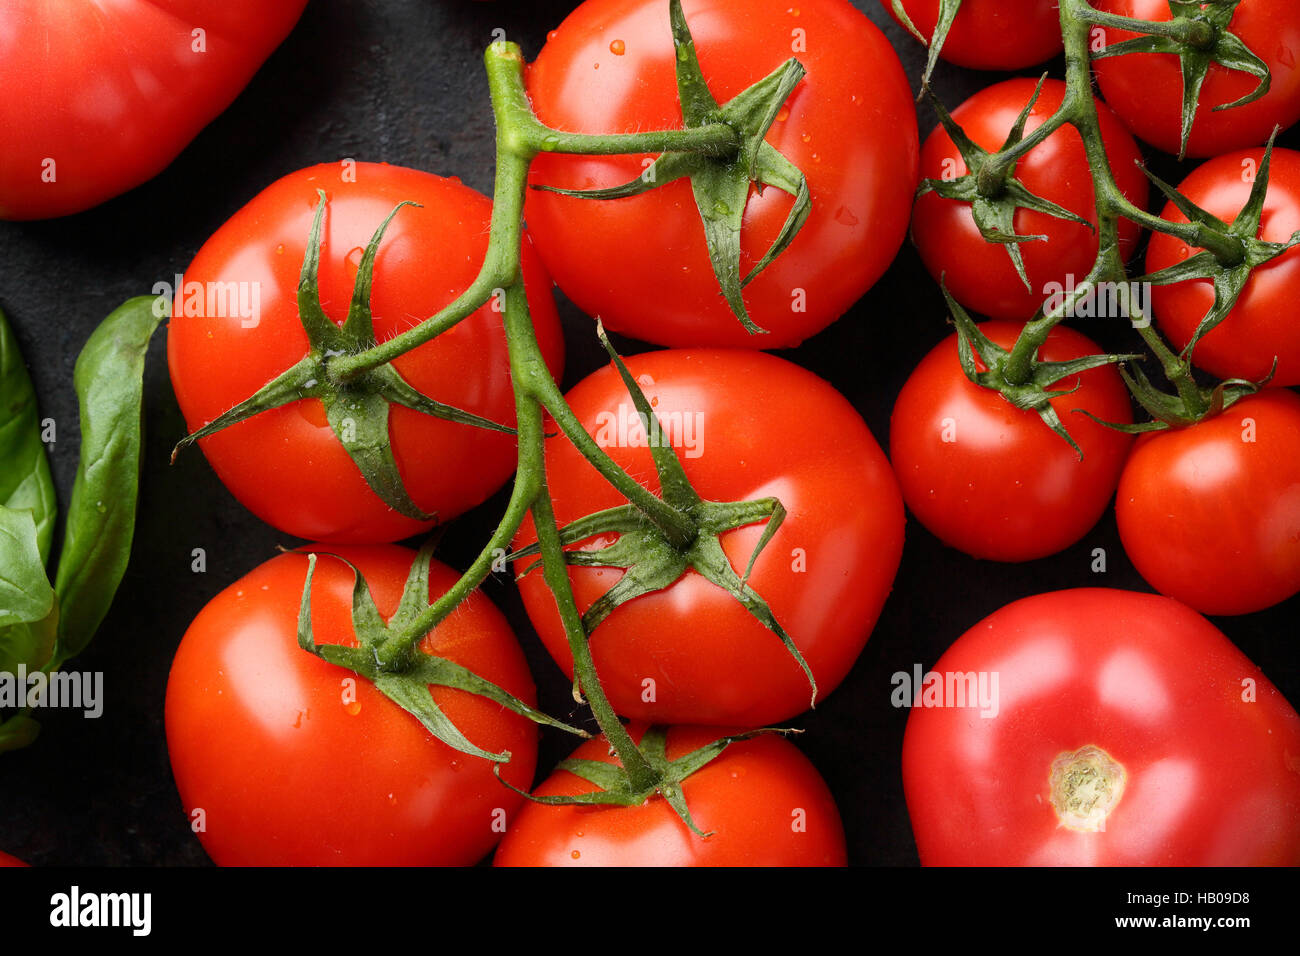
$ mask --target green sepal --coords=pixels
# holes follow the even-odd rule
[[[625,807],[638,806],[657,795],[664,799],[693,834],[703,839],[711,837],[714,832],[704,832],[695,824],[684,796],[683,784],[690,777],[716,759],[732,744],[767,734],[792,734],[801,732],[791,728],[763,728],[741,733],[723,736],[674,760],[669,760],[666,755],[668,726],[656,725],[647,728],[638,747],[654,772],[655,783],[639,790],[632,787],[621,764],[570,757],[560,762],[555,770],[571,773],[598,788],[591,792],[569,795],[535,795],[519,789],[502,780],[507,787],[534,802],[546,805],[614,806]]]
[[[1166,393],[1157,388],[1139,365],[1127,363],[1119,368],[1120,374],[1133,397],[1152,418],[1151,422],[1134,425],[1121,425],[1104,421],[1093,416],[1094,420],[1113,429],[1134,434],[1171,428],[1189,427],[1219,414],[1243,398],[1256,393],[1268,385],[1275,373],[1277,364],[1276,359],[1269,374],[1258,383],[1243,379],[1228,379],[1206,388],[1194,386],[1194,397],[1185,398],[1180,394]],[[1198,401],[1199,407],[1194,409],[1188,407],[1188,401]]]
[[[297,620],[297,635],[300,648],[371,681],[379,691],[418,720],[436,738],[461,753],[495,762],[509,762],[509,752],[494,753],[472,744],[438,706],[430,690],[433,685],[461,690],[487,699],[538,724],[552,726],[583,737],[590,736],[530,706],[507,691],[458,664],[413,648],[392,667],[381,665],[380,651],[389,640],[401,640],[420,613],[429,607],[429,571],[435,542],[428,542],[420,549],[411,567],[397,610],[386,622],[376,607],[366,579],[357,567],[336,553],[318,552],[345,563],[353,573],[352,622],[358,646],[316,643],[311,620],[311,594],[318,553],[308,553],[308,566]]]
[[[1157,285],[1168,285],[1188,281],[1207,279],[1213,282],[1214,300],[1210,309],[1200,321],[1182,353],[1183,359],[1190,359],[1197,344],[1226,318],[1239,299],[1254,270],[1278,257],[1300,244],[1300,231],[1295,232],[1286,242],[1269,242],[1258,238],[1270,176],[1272,152],[1277,133],[1276,129],[1269,140],[1246,203],[1231,224],[1227,224],[1180,193],[1173,187],[1143,167],[1148,177],[1189,221],[1239,243],[1241,252],[1239,261],[1223,263],[1210,251],[1201,251],[1176,264],[1133,280]]]
[[[1179,160],[1184,158],[1199,105],[1200,95],[1211,65],[1216,63],[1228,70],[1247,73],[1259,81],[1250,93],[1232,102],[1213,107],[1213,111],[1220,111],[1245,105],[1265,97],[1271,86],[1271,76],[1268,65],[1227,29],[1241,0],[1168,0],[1170,10],[1175,19],[1195,20],[1209,25],[1214,33],[1209,47],[1201,48],[1174,37],[1148,34],[1114,44],[1092,54],[1094,59],[1144,53],[1173,55],[1179,57],[1183,88],[1181,111]]]
[[[953,23],[960,9],[962,0],[939,0],[937,22],[932,36],[927,38],[921,34],[904,8],[902,0],[891,0],[891,9],[899,21],[911,34],[928,47],[928,56],[922,79],[922,89],[927,88]]]
[[[932,192],[942,198],[970,204],[973,220],[986,242],[1003,244],[1018,276],[1028,291],[1034,291],[1028,277],[1019,245],[1026,241],[1046,241],[1047,235],[1022,235],[1015,232],[1014,221],[1017,209],[1026,209],[1096,230],[1089,220],[1028,190],[1014,175],[1015,164],[1009,164],[991,192],[987,183],[981,184],[981,176],[991,159],[1023,142],[1025,124],[1046,80],[1045,74],[1040,79],[1033,95],[1022,110],[1002,146],[996,153],[985,150],[968,137],[932,92],[930,98],[941,124],[959,152],[967,168],[966,174],[953,180],[924,179],[917,190],[918,197]]]
[[[389,427],[389,408],[393,403],[451,422],[512,434],[514,429],[425,396],[405,381],[391,364],[382,365],[345,384],[334,383],[329,374],[329,362],[332,357],[362,352],[376,345],[370,302],[375,260],[385,232],[395,215],[405,206],[419,206],[409,201],[398,203],[378,227],[362,253],[346,319],[341,327],[328,318],[321,303],[318,278],[324,213],[328,201],[323,190],[318,190],[319,199],[314,215],[297,289],[299,317],[309,341],[309,354],[249,397],[180,441],[173,451],[172,457],[189,444],[276,407],[305,399],[319,399],[323,404],[329,424],[372,491],[391,508],[407,517],[426,522],[437,516],[423,511],[408,495],[392,452]]]
[[[610,200],[638,195],[688,177],[703,226],[711,264],[720,289],[735,316],[751,335],[767,332],[749,318],[742,290],[789,246],[811,213],[811,197],[804,174],[764,139],[782,106],[806,73],[794,57],[722,106],[713,97],[704,78],[680,0],[670,0],[670,16],[676,55],[676,78],[685,129],[720,123],[732,126],[741,136],[741,146],[737,155],[716,157],[695,153],[663,153],[636,179],[615,187],[581,190],[538,185],[534,188],[583,199]],[[742,278],[740,270],[742,224],[751,186],[777,188],[795,199],[777,238],[752,270]]]

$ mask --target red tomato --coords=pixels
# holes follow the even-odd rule
[[[905,235],[917,169],[916,120],[910,88],[896,55],[880,30],[844,0],[805,0],[794,7],[785,0],[685,0],[683,7],[713,97],[723,104],[794,56],[808,69],[765,139],[805,174],[812,198],[811,215],[792,244],[744,290],[751,319],[770,334],[749,335],[720,295],[690,184],[685,178],[636,197],[598,202],[531,190],[525,212],[546,266],[570,299],[609,327],[637,338],[666,345],[723,345],[773,349],[797,344],[839,317],[886,271]],[[546,124],[568,131],[598,134],[682,127],[668,3],[658,0],[587,0],[554,31],[527,76],[536,115]],[[642,175],[644,156],[538,156],[529,182],[569,188],[613,187]],[[777,238],[792,204],[791,196],[771,187],[760,196],[751,188],[741,235],[741,274],[746,276]]]
[[[1138,442],[1120,478],[1116,509],[1120,535],[1128,556],[1149,585],[1209,615],[1245,614],[1272,606],[1300,590],[1300,396],[1284,389],[1272,389],[1239,401],[1222,414],[1191,427],[1144,435]]]
[[[1056,553],[1080,539],[1099,519],[1113,495],[1132,438],[1098,424],[1074,409],[1085,409],[1104,420],[1121,424],[1133,421],[1127,391],[1114,367],[1100,367],[1053,385],[1052,390],[1080,389],[1051,403],[1084,454],[1083,460],[1032,411],[1019,410],[997,393],[970,382],[961,369],[955,332],[927,355],[906,382],[896,402],[891,422],[890,454],[908,508],[925,527],[949,545],[975,557],[1003,561],[1025,561]],[[1098,346],[1072,329],[1057,325],[1038,354],[1043,361],[1065,361],[1101,352]],[[1015,322],[991,321],[979,327],[994,343],[1010,349],[1021,329]]]
[[[219,865],[469,865],[490,851],[520,798],[500,784],[487,760],[461,754],[437,740],[413,717],[378,692],[370,682],[298,648],[295,625],[308,563],[304,553],[288,553],[269,560],[209,601],[188,630],[173,661],[166,697],[166,732],[173,773],[187,814],[209,856]],[[532,705],[533,685],[523,656],[502,614],[477,592],[420,643],[421,651],[452,659]],[[533,779],[538,734],[532,723],[483,697],[435,686],[433,699],[472,743],[494,752],[508,749],[513,758],[501,772],[515,787],[526,788]],[[321,555],[314,575],[312,618],[316,642],[356,645],[350,617],[353,574],[341,561]],[[390,616],[397,607],[414,552],[393,545],[333,549],[362,569],[381,615]],[[430,598],[443,594],[459,575],[435,560],[430,570]]]
[[[1050,294],[1049,284],[1079,284],[1089,275],[1099,250],[1096,232],[1083,225],[1022,208],[1015,212],[1014,229],[1018,235],[1046,235],[1048,240],[1021,242],[1020,247],[1032,291],[1020,280],[1004,245],[986,242],[974,222],[969,203],[945,199],[930,191],[916,200],[911,233],[929,272],[945,284],[955,299],[971,309],[994,318],[1028,320]],[[1069,125],[1051,135],[1017,163],[1014,174],[1029,191],[1096,223],[1095,196],[1082,139]],[[972,141],[985,150],[996,150],[1004,143],[1019,114],[1033,94],[1037,81],[1020,77],[982,89],[951,113]],[[1125,196],[1145,209],[1148,184],[1137,165],[1141,155],[1131,136],[1103,104],[1098,104],[1103,139],[1116,181]],[[960,177],[969,171],[958,150],[942,127],[937,127],[924,144],[921,161],[922,177],[940,180]],[[1047,80],[1028,118],[1025,130],[1030,133],[1060,108],[1066,88],[1062,81]],[[1121,219],[1120,242],[1127,255],[1134,249],[1139,231],[1133,223]]]
[[[1300,750],[1300,717],[1265,676],[1210,623],[1178,602],[1160,596],[1105,589],[1082,589],[1031,596],[1000,609],[960,637],[934,667],[945,688],[919,692],[903,741],[903,771],[906,800],[923,865],[1006,865],[1189,866],[1294,865],[1300,863],[1300,779],[1295,759]],[[975,679],[996,690],[996,708],[964,706],[945,675]]]
[[[789,514],[756,563],[749,581],[805,657],[818,683],[819,700],[839,684],[864,646],[892,585],[902,551],[903,513],[896,482],[884,455],[855,409],[827,383],[785,360],[745,350],[660,351],[632,357],[627,364],[649,398],[699,496],[711,501],[738,501],[777,496]],[[761,726],[807,710],[811,693],[807,678],[779,639],[726,592],[690,570],[669,587],[622,604],[593,632],[592,650],[597,671],[614,708],[624,716],[661,723]],[[567,400],[586,429],[625,470],[657,493],[655,471],[632,401],[614,369],[606,366],[571,390]],[[626,501],[562,436],[547,442],[547,477],[560,525]],[[572,675],[572,660],[551,593],[536,570],[519,582],[528,613],[552,656]],[[620,569],[575,567],[568,569],[580,611],[585,610],[621,577]],[[742,574],[764,530],[760,523],[725,532],[720,540],[733,568]],[[518,548],[535,541],[532,524],[526,524],[515,543]],[[579,545],[589,549],[612,542],[610,536]]]
[[[634,807],[556,806],[528,803],[514,819],[494,858],[496,866],[844,866],[847,860],[843,828],[833,797],[817,771],[792,743],[773,734],[730,744],[718,757],[683,782],[682,791],[696,826],[710,837],[694,835],[660,795]],[[673,761],[723,736],[717,728],[675,727],[669,731],[667,757]],[[575,795],[598,789],[575,774],[559,770],[537,788],[536,795]],[[614,764],[604,737],[584,742],[572,756]],[[628,728],[639,743],[645,726]]]
[[[13,856],[0,851],[0,867],[28,867],[26,863]]]
[[[1292,249],[1254,271],[1230,314],[1198,343],[1192,354],[1193,363],[1221,378],[1265,379],[1277,358],[1277,368],[1272,385],[1300,385],[1300,327],[1293,319],[1294,290],[1300,283],[1300,250]],[[1179,187],[1179,191],[1205,210],[1227,222],[1233,221],[1246,203],[1265,151],[1259,149],[1215,157],[1193,172]],[[1258,238],[1272,242],[1286,242],[1300,227],[1300,153],[1276,147],[1271,160],[1271,173]],[[1215,301],[1211,279],[1152,286],[1153,306],[1162,329],[1179,349],[1184,348]],[[1154,272],[1176,264],[1198,252],[1174,237],[1155,233],[1148,244],[1146,271]],[[1188,219],[1170,202],[1161,215],[1172,222],[1186,223]]]
[[[306,0],[119,0],[110,4],[88,0],[12,0],[0,6],[0,79],[6,94],[0,102],[0,129],[4,130],[5,149],[0,152],[0,219],[38,219],[69,214],[94,206],[148,180],[165,168],[199,131],[230,104],[275,47],[285,38],[304,8]]]
[[[1235,101],[1255,90],[1259,80],[1249,74],[1212,64],[1203,86],[1187,149],[1188,156],[1208,156],[1265,143],[1275,126],[1289,127],[1300,118],[1300,7],[1293,0],[1245,0],[1237,6],[1228,29],[1268,65],[1271,75],[1270,91],[1254,103],[1217,112],[1212,108]],[[1183,81],[1178,58],[1169,54],[1132,54],[1093,61],[1102,96],[1138,138],[1168,153],[1180,152]],[[1171,20],[1168,0],[1098,0],[1093,5],[1100,11],[1152,21]],[[1128,31],[1105,29],[1105,44],[1115,44],[1135,36]]]
[[[487,249],[491,201],[455,181],[398,166],[357,163],[353,178],[341,178],[353,167],[325,164],[298,171],[272,184],[226,223],[204,245],[186,273],[169,327],[168,357],[173,385],[190,430],[195,430],[243,400],[307,354],[309,344],[298,315],[296,292],[319,187],[328,195],[319,285],[326,314],[340,325],[346,316],[361,255],[376,228],[399,201],[414,200],[423,208],[405,207],[393,218],[377,254],[371,299],[376,337],[382,341],[433,315],[472,283]],[[369,487],[328,423],[321,400],[311,397],[267,411],[199,442],[225,486],[257,516],[299,538],[354,542],[392,541],[410,536],[432,526],[391,510]],[[515,444],[511,435],[447,421],[394,405],[389,424],[394,456],[412,501],[444,521],[482,502],[508,478],[515,468]],[[503,424],[513,425],[515,406],[502,318],[488,303],[449,332],[395,360],[393,365],[412,387],[430,397]],[[561,370],[563,343],[548,278],[526,242],[522,262],[540,345],[554,374]],[[250,320],[229,306],[207,316],[206,295],[232,281],[258,295],[259,315]],[[186,306],[192,289],[200,290],[197,310]]]
[[[1061,53],[1063,44],[1057,0],[964,0],[954,20],[940,53],[940,58],[964,67],[986,70],[1015,70],[1041,63]],[[938,18],[940,0],[903,0],[903,7],[913,25],[927,39],[932,37]],[[881,0],[882,6],[894,16],[892,0]]]

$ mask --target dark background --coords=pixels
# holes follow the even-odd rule
[[[311,0],[300,23],[239,98],[156,179],[90,212],[45,223],[0,223],[0,297],[34,377],[42,415],[58,422],[52,460],[61,505],[66,505],[79,453],[76,402],[71,382],[74,359],[95,325],[121,302],[183,271],[206,237],[266,185],[297,168],[344,157],[412,166],[453,176],[490,195],[492,185],[493,125],[480,56],[495,27],[503,27],[531,59],[575,3],[571,0],[474,3],[461,0]],[[43,734],[33,747],[0,757],[0,847],[36,865],[203,864],[208,860],[189,828],[171,778],[163,730],[163,700],[171,658],[189,622],[209,598],[292,540],[254,518],[229,495],[197,451],[168,466],[169,449],[185,430],[169,385],[161,333],[152,346],[145,378],[147,444],[134,554],[111,613],[76,669],[104,672],[105,711],[97,721],[67,711],[42,713]],[[907,711],[890,707],[891,673],[933,663],[954,639],[978,620],[1014,599],[1054,589],[1093,585],[1149,590],[1125,559],[1111,513],[1082,542],[1052,558],[1012,567],[977,561],[945,547],[912,520],[894,593],[856,667],[838,690],[796,724],[807,729],[798,744],[825,776],[841,808],[853,864],[915,865],[917,861],[898,769]],[[948,331],[941,295],[908,245],[883,280],[846,316],[799,349],[780,353],[828,379],[856,405],[884,447],[893,400],[910,370]],[[1294,702],[1300,699],[1300,671],[1294,646],[1296,598],[1268,612],[1216,621]],[[535,638],[512,585],[496,578],[485,590],[509,615],[532,663],[543,709],[569,714],[568,683]],[[502,494],[449,527],[440,559],[464,567],[481,546],[505,501]],[[569,353],[566,388],[604,363],[589,321],[561,296]],[[949,109],[999,76],[940,64],[934,84]],[[922,48],[889,20],[875,0],[855,0],[893,41],[915,86],[921,73]],[[1123,323],[1084,323],[1085,332],[1115,352],[1133,335]],[[571,748],[570,739],[546,733],[538,773],[544,773]],[[1183,175],[1171,160],[1153,155],[1153,167],[1174,183]],[[1091,550],[1105,547],[1110,570],[1091,574]],[[191,573],[191,550],[207,550],[207,573]],[[932,112],[921,106],[922,136],[935,125]],[[625,354],[646,347],[622,340]]]

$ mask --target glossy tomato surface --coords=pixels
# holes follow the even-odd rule
[[[299,648],[295,626],[309,559],[296,551],[272,558],[217,595],[194,620],[176,653],[166,691],[166,734],[172,769],[185,811],[206,851],[219,865],[470,865],[491,850],[520,798],[500,784],[487,761],[450,749],[364,679]],[[419,644],[420,651],[451,659],[531,704],[535,693],[526,662],[503,615],[476,593]],[[457,690],[434,687],[433,699],[470,741],[490,751],[512,753],[501,774],[516,787],[529,787],[536,766],[537,731],[531,722],[486,699]],[[321,552],[313,580],[312,624],[317,643],[356,644],[351,622],[352,571],[341,561]],[[381,615],[395,611],[415,552],[394,546],[332,548],[363,571]],[[435,560],[430,569],[430,598],[443,594],[459,574]]]
[[[1244,614],[1269,607],[1300,591],[1300,396],[1287,389],[1271,389],[1239,401],[1221,414],[1191,427],[1141,436],[1120,478],[1116,507],[1119,530],[1127,554],[1149,585],[1209,615]]]
[[[1026,597],[999,610],[961,636],[934,666],[937,675],[980,675],[996,707],[951,706],[961,698],[932,686],[928,705],[912,708],[903,744],[903,776],[909,813],[923,865],[1239,866],[1300,864],[1300,717],[1266,677],[1209,622],[1180,603],[1161,596],[1105,589],[1080,589]]]
[[[1268,66],[1271,78],[1269,93],[1255,102],[1219,112],[1213,109],[1252,93],[1259,81],[1247,73],[1212,64],[1205,80],[1186,153],[1201,158],[1265,143],[1276,125],[1285,128],[1300,120],[1300,5],[1291,0],[1243,0],[1235,9],[1228,30]],[[1180,152],[1183,79],[1178,58],[1169,54],[1132,54],[1094,61],[1097,81],[1104,99],[1140,139],[1168,153]],[[1093,5],[1100,11],[1152,21],[1167,21],[1172,19],[1168,0],[1099,0]],[[1104,28],[1104,43],[1115,44],[1135,37],[1131,32]]]
[[[940,58],[964,67],[987,70],[1014,70],[1038,64],[1059,54],[1063,46],[1057,0],[963,0],[941,50]],[[940,0],[902,0],[903,8],[915,28],[927,39],[932,38],[939,14]],[[893,9],[894,0],[881,0],[882,6],[899,20]]]
[[[730,502],[776,496],[789,514],[754,565],[748,583],[765,601],[810,665],[822,697],[838,686],[865,644],[893,582],[902,549],[903,515],[897,484],[883,452],[854,408],[826,382],[785,360],[746,350],[667,351],[638,355],[627,361],[668,435],[696,492],[707,501]],[[690,570],[667,588],[637,598],[616,608],[591,636],[595,665],[614,708],[625,716],[657,722],[757,726],[789,718],[810,706],[810,683],[780,640],[725,591]],[[646,487],[658,492],[657,476],[631,399],[612,366],[581,381],[567,396],[574,413],[612,458]],[[560,525],[627,501],[561,435],[547,442],[547,478]],[[519,582],[528,613],[552,656],[571,674],[572,660],[552,596],[540,573],[532,572]],[[622,576],[622,569],[573,567],[568,570],[580,611],[584,611]],[[764,529],[758,523],[723,533],[721,543],[733,568],[743,573]],[[533,542],[532,524],[524,524],[516,546]],[[588,549],[612,543],[611,535],[578,544]]]
[[[517,814],[495,856],[496,866],[844,866],[847,859],[842,825],[833,797],[815,768],[793,743],[777,735],[767,735],[730,744],[720,755],[684,782],[681,789],[697,827],[711,836],[703,838],[691,832],[661,795],[635,807],[553,806],[529,803]],[[714,741],[722,734],[717,728],[673,727],[668,734],[667,758],[672,761]],[[595,785],[560,769],[537,788],[536,795],[571,795],[591,792]],[[613,763],[606,740],[599,738],[584,743],[572,754],[576,758]],[[635,725],[629,729],[639,743],[645,727]]]
[[[6,93],[0,101],[0,123],[6,146],[0,153],[0,219],[39,219],[79,212],[137,186],[165,168],[196,134],[231,103],[298,19],[307,0],[114,0],[11,0],[0,6],[0,74]]]
[[[345,162],[301,169],[271,185],[222,226],[198,253],[186,273],[168,330],[168,361],[178,401],[191,432],[240,402],[307,355],[309,344],[297,311],[297,287],[319,189],[328,196],[319,277],[322,304],[328,316],[340,325],[346,317],[361,256],[375,230],[398,203],[410,200],[422,205],[402,207],[390,224],[377,254],[371,298],[376,336],[379,342],[409,329],[455,299],[475,278],[487,249],[491,201],[456,181],[397,166]],[[248,509],[279,529],[300,538],[349,542],[391,541],[412,535],[433,525],[399,514],[372,492],[328,422],[321,401],[310,397],[267,411],[199,442],[223,483]],[[444,522],[484,500],[513,473],[516,453],[513,436],[393,406],[388,420],[393,453],[412,501]],[[429,397],[502,424],[513,425],[515,405],[501,315],[490,302],[449,331],[392,362],[409,384]],[[525,240],[522,259],[530,306],[542,349],[553,372],[562,367],[563,345],[549,279]],[[257,310],[207,305],[210,290],[231,289],[230,282]]]
[[[1097,424],[1076,409],[1085,409],[1105,421],[1125,424],[1133,420],[1127,391],[1114,367],[1104,366],[1058,382],[1052,390],[1079,390],[1052,400],[1052,406],[1084,454],[1083,459],[1034,412],[1016,408],[996,392],[972,383],[961,369],[955,332],[931,351],[909,377],[897,399],[891,420],[890,453],[906,504],[919,521],[942,541],[972,556],[1001,561],[1025,561],[1053,554],[1073,544],[1093,527],[1112,499],[1132,438]],[[1043,361],[1065,361],[1101,352],[1099,346],[1063,324],[1054,328],[1038,354]],[[985,335],[1004,348],[1012,347],[1021,329],[1018,323],[992,320],[979,326]]]
[[[1193,363],[1219,377],[1262,381],[1277,367],[1270,384],[1300,385],[1300,324],[1294,321],[1295,290],[1300,286],[1300,249],[1291,249],[1255,270],[1226,318],[1198,342],[1192,354]],[[1247,202],[1265,150],[1257,149],[1222,155],[1206,162],[1179,185],[1179,191],[1199,206],[1228,223],[1233,221]],[[1271,157],[1270,176],[1258,237],[1264,241],[1286,243],[1300,228],[1300,152],[1276,147]],[[1206,279],[1152,286],[1153,306],[1161,328],[1181,351],[1216,301],[1212,280]],[[1175,265],[1200,252],[1171,236],[1154,233],[1147,250],[1146,267],[1148,274]],[[1172,222],[1187,222],[1187,218],[1170,202],[1161,215]]]
[[[809,0],[794,6],[784,0],[684,0],[683,7],[706,81],[715,99],[724,104],[794,56],[808,71],[777,116],[765,140],[806,174],[812,212],[793,244],[744,290],[751,319],[770,334],[752,336],[743,328],[719,293],[690,183],[684,179],[632,198],[600,202],[532,190],[525,212],[546,267],[577,306],[619,332],[664,345],[772,348],[795,345],[838,318],[883,274],[905,238],[911,193],[916,183],[918,146],[913,98],[897,56],[879,29],[844,0]],[[668,4],[659,0],[587,0],[552,34],[528,73],[528,88],[539,119],[553,127],[572,132],[617,133],[682,127]],[[621,185],[643,174],[645,156],[612,157],[541,155],[533,165],[530,183],[581,189]],[[747,275],[777,238],[794,200],[771,187],[760,196],[751,188],[741,235],[741,276]]]
[[[9,854],[0,851],[0,867],[27,867],[28,864],[17,858]]]
[[[969,203],[943,198],[931,191],[916,199],[911,233],[928,270],[961,304],[988,317],[1028,320],[1056,288],[1081,284],[1090,272],[1098,252],[1094,188],[1082,141],[1075,128],[1067,126],[1053,133],[1016,163],[1015,176],[1029,191],[1090,221],[1094,228],[1023,208],[1015,210],[1014,230],[1019,235],[1048,237],[1019,244],[1030,288],[1020,279],[1004,246],[985,241],[976,226]],[[999,149],[1035,90],[1036,80],[1019,77],[982,89],[951,113],[953,118],[975,144],[989,152]],[[1148,186],[1137,164],[1141,156],[1132,137],[1111,112],[1098,103],[1103,140],[1116,183],[1127,198],[1145,209]],[[922,147],[921,177],[938,180],[952,180],[968,173],[967,166],[946,131],[937,126]],[[1066,88],[1062,80],[1047,79],[1025,124],[1030,133],[1060,108]],[[1119,238],[1126,257],[1133,251],[1139,234],[1136,225],[1121,219]]]

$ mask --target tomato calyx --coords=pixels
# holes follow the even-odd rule
[[[986,336],[966,310],[943,288],[958,336],[959,361],[964,374],[972,383],[998,392],[1015,407],[1038,414],[1042,421],[1073,448],[1081,462],[1083,452],[1065,427],[1051,401],[1075,392],[1082,386],[1077,381],[1072,388],[1052,391],[1051,386],[1091,369],[1137,359],[1139,355],[1098,354],[1065,361],[1047,362],[1032,358],[1024,375],[1016,374],[1013,359],[1020,344],[1010,350],[1003,348]]]
[[[691,485],[674,448],[645,395],[598,323],[597,332],[631,397],[644,430],[661,487],[662,501],[672,508],[687,530],[684,537],[675,538],[648,516],[640,502],[633,501],[579,518],[559,530],[565,563],[572,566],[622,568],[627,572],[583,613],[581,623],[588,636],[621,604],[669,587],[691,569],[728,593],[779,639],[803,671],[811,688],[810,706],[815,706],[818,687],[808,664],[765,600],[747,584],[755,563],[784,520],[787,511],[776,497],[733,502],[704,501]],[[719,540],[726,531],[765,521],[765,527],[742,575],[735,572]],[[520,579],[542,566],[540,542],[506,556],[508,561],[536,557],[517,575]],[[571,549],[573,545],[604,535],[618,535],[612,543],[593,550]]]
[[[716,759],[732,744],[770,733],[789,734],[801,732],[791,728],[765,728],[721,737],[706,745],[671,761],[666,754],[669,727],[655,724],[645,731],[638,748],[653,771],[652,782],[643,786],[634,785],[623,765],[579,758],[566,758],[555,769],[569,772],[598,787],[596,791],[572,795],[534,795],[518,789],[502,779],[506,786],[534,802],[549,805],[640,806],[657,795],[665,799],[683,822],[697,837],[708,839],[714,831],[704,832],[694,822],[683,793],[684,781]]]
[[[1141,35],[1090,53],[1093,59],[1140,53],[1170,54],[1179,57],[1183,82],[1179,160],[1184,158],[1192,129],[1199,107],[1200,95],[1211,64],[1217,64],[1231,71],[1244,72],[1258,79],[1258,83],[1252,91],[1235,101],[1212,107],[1215,112],[1246,105],[1264,97],[1271,87],[1271,75],[1267,64],[1249,49],[1241,39],[1229,31],[1229,25],[1241,0],[1167,0],[1173,18],[1168,21],[1144,21],[1093,10],[1083,4],[1077,14],[1084,22],[1121,29]]]
[[[315,642],[311,613],[312,584],[318,553],[308,553],[308,567],[300,606],[297,629],[299,647],[325,661],[347,669],[372,682],[378,691],[417,719],[437,739],[462,753],[499,763],[510,761],[510,752],[493,753],[472,744],[438,706],[430,691],[431,685],[457,689],[490,699],[507,709],[539,724],[555,727],[583,737],[590,736],[530,706],[508,692],[457,663],[418,650],[414,645],[422,633],[411,633],[429,606],[429,572],[435,541],[428,542],[420,549],[411,567],[398,608],[387,621],[380,615],[364,577],[355,565],[337,554],[319,552],[347,564],[353,574],[352,622],[357,646]]]
[[[1003,244],[1019,277],[1028,291],[1033,291],[1019,246],[1022,242],[1048,240],[1047,235],[1019,235],[1014,226],[1016,211],[1022,208],[1083,225],[1094,231],[1096,227],[1089,220],[1028,190],[1014,175],[1016,161],[1027,149],[1024,144],[1036,145],[1037,140],[1026,140],[1025,125],[1040,94],[1046,77],[1045,73],[1040,79],[1033,95],[1018,116],[1001,148],[991,152],[977,145],[954,120],[936,96],[930,97],[941,124],[962,157],[968,173],[953,179],[924,179],[917,191],[917,197],[933,192],[942,198],[970,204],[972,219],[986,242]]]
[[[514,429],[435,400],[417,391],[388,363],[378,365],[346,381],[336,381],[330,370],[331,359],[363,352],[376,346],[370,300],[376,254],[389,223],[405,205],[419,206],[411,201],[399,203],[376,229],[361,258],[346,320],[341,327],[328,317],[321,302],[318,281],[322,227],[327,201],[324,190],[317,190],[319,197],[308,240],[297,292],[300,319],[311,346],[306,356],[240,403],[181,440],[172,452],[172,460],[187,445],[271,409],[304,399],[318,399],[323,404],[329,424],[369,486],[390,507],[405,516],[424,521],[436,517],[417,506],[405,489],[391,446],[388,425],[390,405],[396,404],[448,421],[513,434]]]
[[[703,225],[711,264],[721,292],[738,320],[751,335],[767,333],[749,318],[743,295],[743,289],[787,249],[811,213],[811,195],[804,174],[764,139],[783,105],[805,74],[805,68],[793,57],[725,104],[718,104],[705,81],[680,0],[670,0],[670,14],[674,43],[677,53],[675,70],[684,128],[693,129],[723,124],[735,130],[740,140],[737,149],[718,156],[702,152],[664,152],[638,177],[618,187],[578,190],[535,184],[533,188],[582,199],[611,200],[638,195],[688,177]],[[794,203],[775,241],[747,275],[740,276],[740,236],[751,185],[760,192],[770,185],[794,197]]]
[[[1101,747],[1087,745],[1075,751],[1060,753],[1052,763],[1049,777],[1050,801],[1062,827],[1083,832],[1104,831],[1107,819],[1121,800],[1127,781],[1126,769]]]
[[[1277,133],[1276,129],[1268,144],[1257,172],[1247,202],[1230,225],[1200,207],[1147,169],[1147,176],[1190,222],[1221,238],[1220,246],[1236,244],[1237,248],[1231,256],[1203,250],[1172,266],[1140,277],[1135,281],[1161,285],[1204,279],[1212,280],[1215,299],[1210,309],[1201,320],[1182,353],[1182,358],[1189,359],[1200,340],[1223,321],[1236,304],[1255,269],[1273,260],[1300,244],[1300,231],[1295,232],[1286,242],[1270,242],[1258,238],[1269,180],[1273,147]]]
[[[922,76],[922,92],[928,91],[931,77],[936,66],[948,34],[961,7],[962,0],[939,0],[937,20],[932,36],[927,39],[918,29],[908,15],[901,0],[891,0],[892,11],[901,24],[928,48],[927,62]]]

